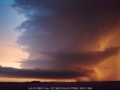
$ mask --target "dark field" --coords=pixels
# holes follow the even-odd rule
[[[19,83],[15,82],[17,83],[13,82],[15,83],[11,82],[0,82],[0,90],[120,90],[120,81],[112,81],[110,82],[77,82],[71,83],[73,82],[69,83],[60,83],[56,82],[58,83],[52,82],[43,82],[45,83],[37,82],[33,82]]]

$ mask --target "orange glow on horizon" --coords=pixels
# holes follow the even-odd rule
[[[36,79],[32,78],[34,79],[30,78],[12,78],[0,77],[0,82],[29,82],[34,81],[47,82],[76,82],[76,80],[74,79]]]
[[[5,45],[0,44],[0,48],[1,46],[0,51],[1,51],[0,54],[0,64],[4,67],[8,67],[21,68],[20,65],[21,64],[16,61],[19,61],[24,58],[25,60],[28,56],[28,53],[22,51],[20,48],[11,46]]]

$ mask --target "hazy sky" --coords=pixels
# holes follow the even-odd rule
[[[0,51],[0,61],[1,65],[0,70],[1,81],[3,81],[3,78],[9,78],[9,80],[4,79],[4,81],[11,81],[11,78],[21,78],[15,80],[19,81],[23,81],[36,79],[38,80],[49,81],[53,80],[62,81],[103,81],[120,80],[120,68],[119,63],[120,63],[119,59],[120,53],[119,54],[120,44],[119,40],[120,36],[120,4],[119,0],[59,0],[13,0],[15,1],[9,0],[1,0],[0,3],[1,7],[0,8]],[[15,45],[16,47],[12,47]]]

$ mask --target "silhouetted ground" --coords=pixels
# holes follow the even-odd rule
[[[67,83],[63,82],[65,83],[53,82],[46,82],[42,83],[37,81],[38,82],[36,82],[32,81],[34,82],[29,82],[19,83],[15,82],[17,83],[13,82],[0,82],[0,90],[120,90],[120,81],[116,81],[104,82],[75,82]]]

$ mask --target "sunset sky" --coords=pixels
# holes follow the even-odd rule
[[[119,0],[0,0],[0,82],[9,82],[13,81],[20,82],[36,80],[45,81],[79,82],[84,81],[115,81],[120,80],[120,52],[119,54],[120,48],[120,4]]]

